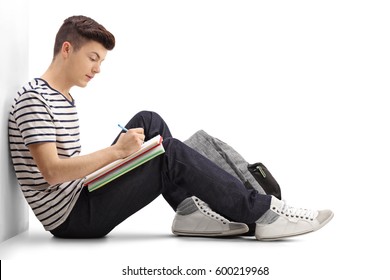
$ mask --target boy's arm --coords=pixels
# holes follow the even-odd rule
[[[56,144],[52,142],[38,143],[29,145],[28,147],[32,155],[35,162],[46,181],[51,185],[57,184],[81,178],[118,159],[125,157],[139,149],[144,140],[143,128],[137,128],[135,129],[131,129],[126,133],[122,133],[117,142],[112,146],[106,148],[86,155],[67,158],[60,158],[57,153]]]

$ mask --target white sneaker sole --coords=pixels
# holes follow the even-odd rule
[[[246,226],[238,229],[236,229],[227,231],[205,232],[188,231],[184,231],[172,230],[172,231],[175,235],[182,236],[195,236],[200,237],[198,236],[209,237],[215,237],[230,236],[241,235],[249,231],[249,228],[245,225]]]

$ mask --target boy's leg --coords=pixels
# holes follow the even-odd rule
[[[241,181],[224,171],[207,159],[181,142],[171,137],[166,125],[158,115],[148,112],[143,112],[135,117],[128,127],[144,126],[146,136],[150,138],[157,131],[166,137],[163,143],[166,150],[166,153],[122,176],[107,186],[91,193],[84,189],[74,209],[66,221],[52,232],[55,236],[70,238],[93,237],[101,237],[110,232],[114,227],[149,203],[162,193],[171,206],[175,210],[184,199],[194,195],[200,198],[221,214],[232,218],[239,222],[252,223],[257,222],[256,237],[260,239],[281,238],[303,233],[295,230],[304,228],[305,232],[315,230],[321,227],[331,219],[333,215],[330,211],[322,211],[310,212],[310,218],[307,214],[300,218],[282,217],[278,209],[294,213],[299,209],[283,206],[273,198],[273,210],[276,214],[270,214],[271,196],[261,195],[254,191],[247,190]],[[311,221],[303,221],[308,217]],[[286,232],[286,224],[290,227]]]
[[[186,198],[194,195],[199,197],[222,214],[240,221],[254,221],[270,207],[266,197],[261,198],[256,192],[250,192],[243,186],[241,182],[183,143],[171,137],[169,129],[160,116],[151,112],[140,112],[125,126],[128,128],[143,127],[147,139],[159,134],[163,136],[166,153],[120,177],[106,186],[90,193],[85,188],[69,218],[59,228],[52,231],[54,235],[62,237],[97,237],[106,235],[116,226],[124,220],[154,200],[161,192],[174,210]]]
[[[178,205],[186,198],[194,195],[207,203],[216,211],[232,220],[243,222],[248,221],[252,223],[256,220],[269,209],[270,201],[270,196],[260,195],[256,190],[248,191],[241,182],[220,168],[202,155],[180,141],[173,138],[171,134],[168,126],[165,122],[157,113],[148,111],[142,111],[134,116],[125,126],[129,129],[143,126],[146,140],[159,134],[163,136],[164,141],[163,144],[166,150],[165,156],[169,159],[164,161],[163,184],[162,194],[175,211]],[[114,142],[118,139],[119,135]]]

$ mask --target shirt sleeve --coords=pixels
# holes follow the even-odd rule
[[[35,92],[27,92],[21,95],[15,105],[14,115],[16,123],[21,133],[24,142],[26,146],[34,143],[49,142],[56,142],[55,124],[53,116],[49,106],[44,98],[39,94]]]

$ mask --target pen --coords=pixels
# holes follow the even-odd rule
[[[129,130],[127,129],[119,124],[118,123],[118,127],[119,127],[125,132],[127,132]]]

